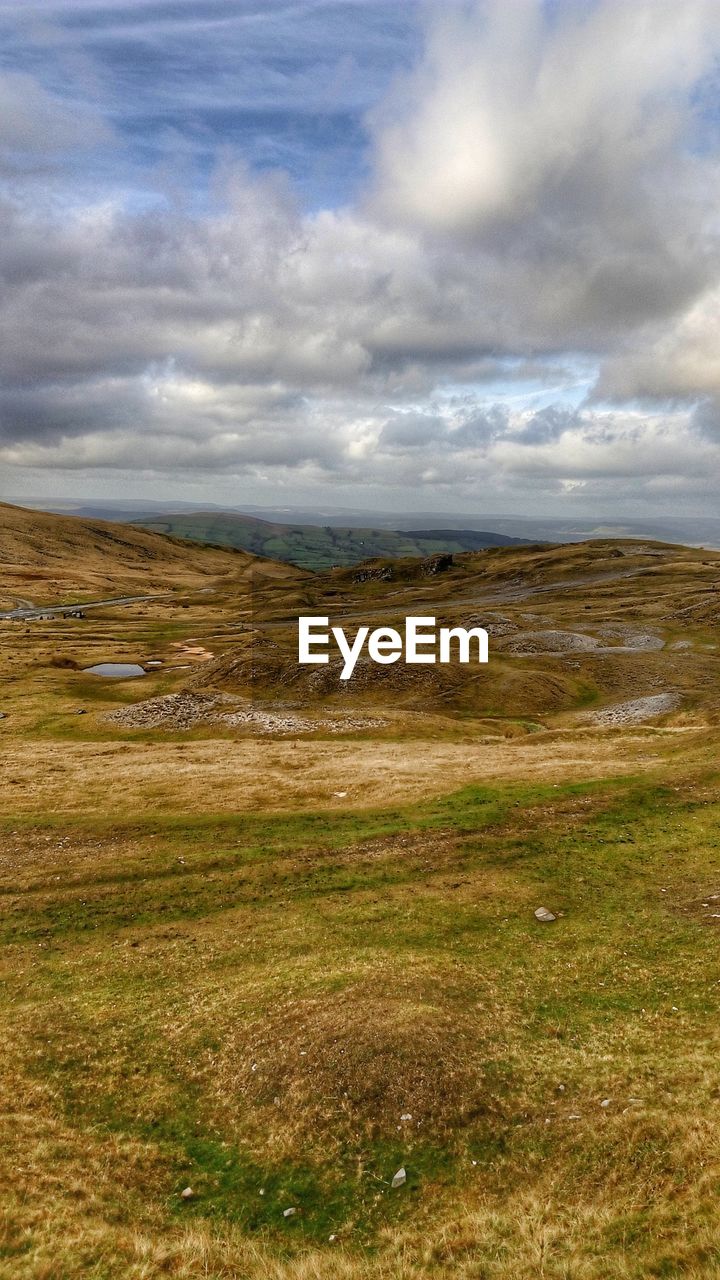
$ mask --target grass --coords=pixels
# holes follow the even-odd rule
[[[649,777],[567,786],[472,787],[410,809],[361,814],[167,815],[124,825],[102,821],[3,822],[3,842],[16,861],[4,912],[5,1036],[11,1036],[6,1137],[19,1143],[0,1276],[347,1276],[629,1277],[720,1274],[712,1223],[720,1170],[716,1155],[717,937],[707,895],[720,891],[720,809],[712,775],[673,782]],[[563,913],[555,926],[538,926],[531,912],[541,903]],[[388,1183],[403,1163],[408,1184],[394,1191]]]
[[[496,534],[462,530],[449,530],[401,532],[382,529],[278,524],[230,513],[178,513],[167,516],[152,516],[132,523],[137,527],[219,547],[231,547],[292,564],[311,571],[325,571],[336,566],[351,566],[374,557],[427,557],[440,552],[457,553],[500,545],[522,544],[523,540]]]
[[[211,670],[217,686],[244,692],[237,624],[249,601],[238,587],[190,596],[71,622],[0,628],[5,676],[0,762],[6,771],[0,827],[0,1015],[5,1068],[0,1076],[0,1280],[436,1280],[634,1280],[720,1277],[716,1222],[720,1187],[719,1026],[720,808],[717,781],[717,656],[714,645],[716,559],[692,552],[621,558],[599,545],[472,557],[436,580],[396,563],[391,606],[383,582],[354,583],[351,570],[313,582],[313,606],[388,619],[387,608],[473,611],[491,588],[521,582],[558,589],[500,605],[518,627],[596,627],[624,621],[693,643],[690,652],[530,659],[497,653],[483,678],[447,687],[354,686],[348,707],[383,707],[388,721],[378,732],[254,738],[220,728],[128,731],[103,718],[114,706],[202,682],[202,670],[174,671],[178,645],[194,636],[218,657]],[[682,690],[684,709],[664,726],[602,733],[572,719],[578,709],[670,686]],[[51,663],[156,656],[166,665],[135,685],[113,686]],[[309,586],[292,578],[255,590],[251,604],[276,640]],[[339,694],[283,688],[269,646],[265,698],[340,706]],[[532,913],[542,904],[558,914],[555,925],[539,925]],[[408,1181],[393,1190],[391,1177],[403,1164]]]

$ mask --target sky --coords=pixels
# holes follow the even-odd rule
[[[714,0],[309,0],[0,0],[0,497],[180,499],[199,502],[567,516],[720,515],[720,113],[717,107],[720,6]]]

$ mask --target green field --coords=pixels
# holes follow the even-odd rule
[[[403,532],[366,528],[274,524],[250,517],[221,513],[157,515],[133,520],[133,524],[152,531],[212,544],[240,549],[315,571],[350,566],[370,558],[419,556],[424,557],[440,552],[456,553],[496,546],[523,545],[523,540],[492,533],[458,530],[435,530]]]
[[[121,820],[3,819],[2,843],[23,869],[4,885],[4,1088],[7,1230],[0,1267],[2,1277],[391,1277],[626,1277],[719,1275],[717,1061],[720,1049],[716,895],[720,890],[720,812],[714,776],[695,776],[679,785],[652,779],[541,787],[470,788],[413,809],[354,814],[155,816]],[[555,925],[537,925],[532,912],[540,904],[562,913]],[[405,1186],[389,1186],[400,1165],[407,1171]]]

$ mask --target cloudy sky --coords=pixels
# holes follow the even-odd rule
[[[100,496],[530,514],[716,514],[720,478],[720,113],[717,106],[720,5],[714,0],[223,0],[0,0],[0,490],[4,496]]]

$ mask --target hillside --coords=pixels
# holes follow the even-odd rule
[[[184,512],[131,518],[134,526],[199,542],[244,549],[255,554],[295,564],[308,570],[324,571],[336,566],[349,566],[374,557],[391,557],[426,556],[438,552],[456,553],[497,546],[522,545],[525,540],[496,533],[472,530],[430,529],[407,532],[383,529],[272,523],[253,516],[221,512]]]
[[[642,705],[650,713],[700,707],[713,718],[719,712],[718,661],[713,630],[719,617],[720,554],[663,544],[604,541],[549,547],[500,548],[454,556],[372,561],[316,577],[303,585],[304,612],[328,617],[353,635],[360,625],[402,627],[407,614],[433,615],[441,626],[485,626],[490,636],[490,665],[378,666],[363,654],[348,684],[339,682],[340,660],[336,650],[326,666],[297,666],[296,608],[278,597],[256,598],[252,629],[223,649],[195,680],[196,686],[272,700],[292,698],[298,706],[357,706],[478,717],[507,729],[507,720],[566,726],[588,710],[610,708],[636,699],[661,698]]]
[[[704,1275],[716,1244],[718,997],[718,794],[720,554],[624,540],[370,561],[317,575],[116,525],[0,509],[4,582],[11,553],[43,593],[74,581],[99,594],[179,585],[166,599],[0,623],[2,814],[0,818],[0,1029],[7,1052],[0,1087],[0,1174],[6,1187],[5,1280],[100,1277],[247,1280],[506,1280]],[[298,669],[295,626],[299,612],[327,615],[351,636],[360,624],[400,626],[408,612],[489,629],[489,666],[376,667],[364,658],[343,686],[337,664]],[[142,665],[135,679],[103,679],[87,669],[109,661]],[[634,1240],[637,1266],[627,1267],[626,1237]]]
[[[248,553],[197,546],[153,532],[105,521],[57,515],[0,503],[0,609],[12,609],[18,600],[44,603],[99,594],[119,595],[128,592],[152,593],[209,584],[218,578],[241,578],[251,572],[283,577],[297,576],[291,568],[260,561]]]

